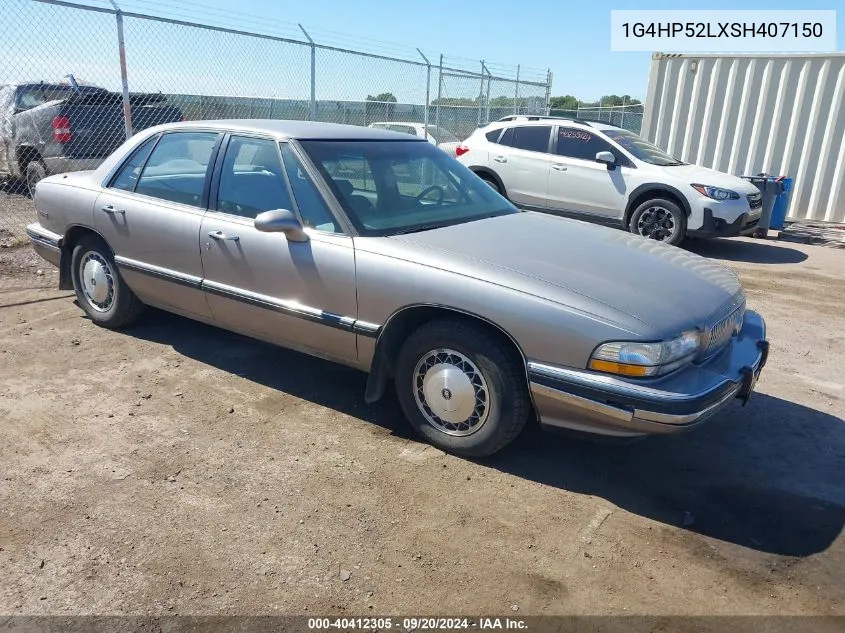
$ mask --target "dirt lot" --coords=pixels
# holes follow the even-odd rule
[[[751,305],[767,317],[773,353],[752,400],[687,435],[628,444],[599,444],[531,431],[500,456],[477,462],[446,455],[413,440],[392,397],[372,407],[363,403],[365,375],[162,313],[150,312],[142,325],[121,333],[93,327],[67,293],[53,290],[58,275],[24,250],[0,249],[0,613],[256,614],[261,613],[348,614],[533,614],[845,614],[845,355],[845,251],[782,243],[729,240],[695,244],[693,250],[724,260],[741,274]]]

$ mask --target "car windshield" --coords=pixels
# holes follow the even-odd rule
[[[459,142],[460,139],[455,135],[449,131],[443,128],[429,125],[428,128],[428,133],[437,143],[452,142]]]
[[[617,130],[602,130],[603,133],[630,153],[636,158],[645,162],[660,166],[676,166],[686,164],[635,134],[627,130]]]
[[[431,144],[421,141],[322,141],[299,141],[316,165],[344,208],[352,223],[362,236],[384,236],[425,230],[519,212],[515,207],[493,190],[468,169]]]

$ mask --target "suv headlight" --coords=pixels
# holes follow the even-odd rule
[[[589,364],[589,369],[609,373],[633,377],[652,377],[667,373],[692,361],[700,347],[700,331],[690,330],[675,338],[665,341],[648,343],[636,342],[609,342],[598,346],[592,355]]]
[[[733,191],[718,187],[699,184],[690,184],[694,189],[703,195],[712,199],[718,200],[739,199],[740,197],[738,193]]]

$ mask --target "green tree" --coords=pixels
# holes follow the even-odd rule
[[[396,103],[397,101],[396,97],[390,92],[384,92],[377,95],[368,95],[366,98],[367,101],[383,102],[388,103]]]
[[[554,109],[577,110],[580,101],[575,97],[571,95],[566,95],[564,96],[559,96],[551,97],[550,102],[550,108]]]

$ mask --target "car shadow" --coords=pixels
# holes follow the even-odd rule
[[[799,263],[808,259],[808,255],[801,251],[776,242],[772,243],[765,240],[757,242],[733,239],[715,239],[697,239],[689,240],[682,245],[691,252],[710,258],[731,261],[764,264],[790,264]]]
[[[510,448],[478,462],[482,465],[549,486],[600,497],[621,508],[653,520],[763,552],[802,557],[826,550],[845,526],[845,489],[841,486],[845,465],[845,422],[827,413],[763,393],[755,393],[745,408],[736,403],[723,414],[691,432],[675,436],[658,436],[635,442],[605,442],[541,432],[535,423]],[[152,309],[143,321],[126,334],[169,346],[188,357],[271,388],[380,426],[400,437],[412,437],[391,388],[381,401],[369,406],[362,401],[367,375],[355,370]]]

